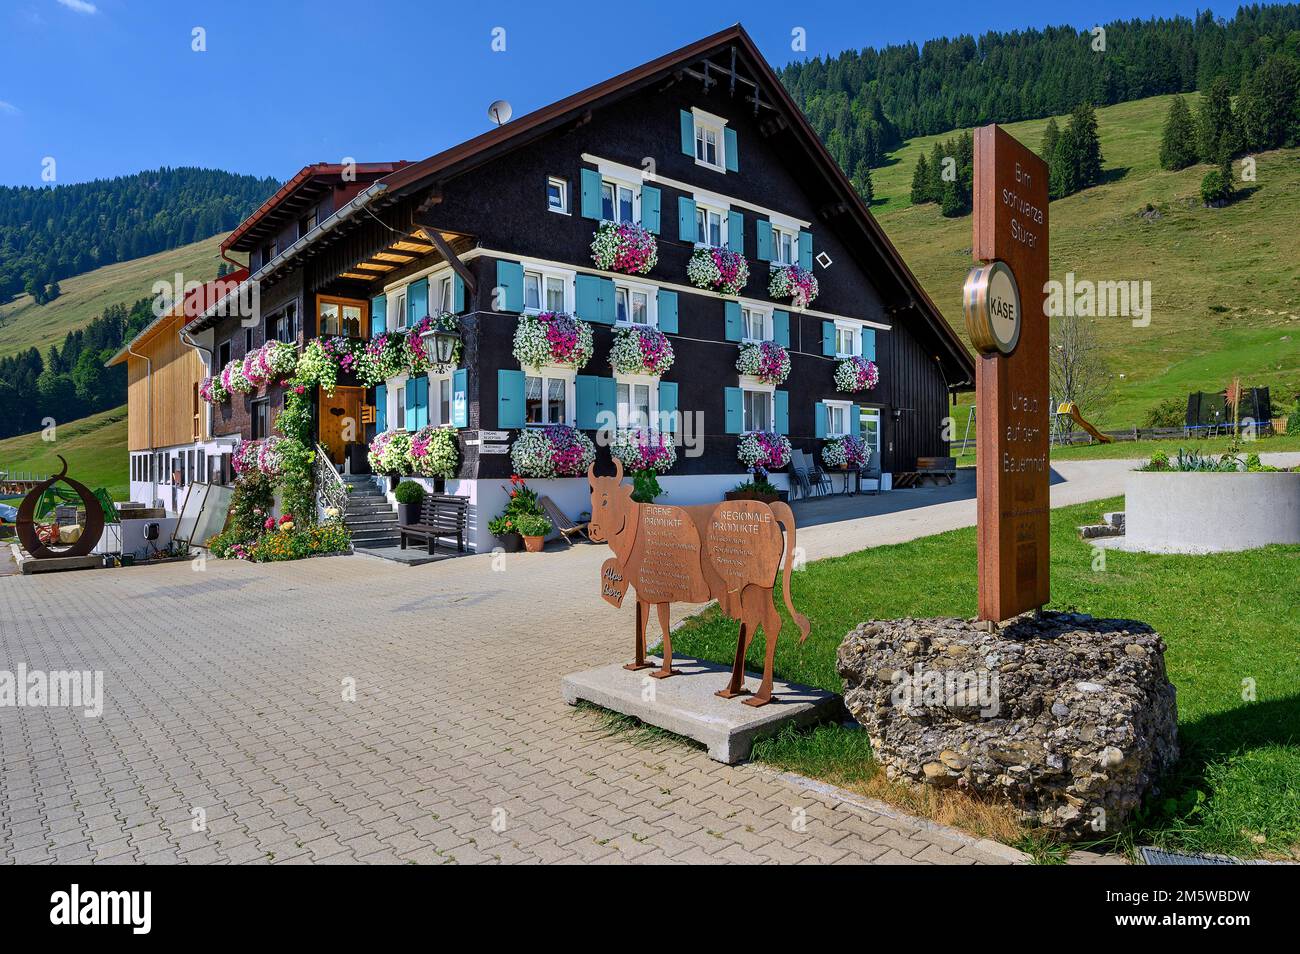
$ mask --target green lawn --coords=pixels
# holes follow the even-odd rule
[[[1180,448],[1205,454],[1220,454],[1228,452],[1231,438],[1219,437],[1205,440],[1191,440],[1180,438],[1160,440],[1117,441],[1107,444],[1096,443],[1067,446],[1052,445],[1051,456],[1054,460],[1109,459],[1146,459],[1158,450],[1173,456]],[[1241,454],[1259,453],[1300,452],[1300,434],[1287,434],[1241,443]],[[953,445],[952,452],[961,466],[973,466],[976,461],[973,432],[971,444],[963,454],[960,440]]]
[[[1093,550],[1077,538],[1075,527],[1122,506],[1122,497],[1052,511],[1052,608],[1147,621],[1166,638],[1169,675],[1178,692],[1182,760],[1160,796],[1149,799],[1137,824],[1111,838],[1115,846],[1152,841],[1188,849],[1284,856],[1300,851],[1300,596],[1300,547],[1271,547],[1252,552],[1211,556],[1163,556],[1107,551],[1104,572],[1093,571]],[[973,616],[976,610],[976,532],[973,527],[810,564],[791,582],[795,602],[812,620],[812,633],[802,648],[788,620],[777,650],[776,667],[780,677],[838,692],[844,687],[835,670],[835,651],[847,632],[866,619],[940,615]],[[854,787],[875,774],[865,734],[835,726],[769,741],[756,748],[754,758]],[[674,652],[730,664],[738,626],[712,610],[689,621],[674,639]],[[761,671],[763,643],[756,639],[748,656],[749,667]],[[1254,680],[1257,701],[1243,702],[1243,681]]]
[[[0,470],[17,472],[56,473],[60,466],[57,455],[62,455],[69,464],[68,474],[92,490],[103,486],[115,499],[126,499],[128,495],[127,408],[123,406],[58,426],[53,441],[45,441],[39,432],[0,440]]]
[[[1095,320],[1113,375],[1111,397],[1097,408],[1084,408],[1085,415],[1102,429],[1140,425],[1144,412],[1165,399],[1198,390],[1219,391],[1237,374],[1245,386],[1270,386],[1280,412],[1288,411],[1300,386],[1300,233],[1300,148],[1258,154],[1256,182],[1241,185],[1246,194],[1225,209],[1204,209],[1199,203],[1199,182],[1210,167],[1199,165],[1174,173],[1158,169],[1156,156],[1170,97],[1162,96],[1098,109],[1098,122],[1108,182],[1050,204],[1051,276],[1059,280],[1072,270],[1078,279],[1150,281],[1153,304],[1150,326],[1139,329],[1122,317]],[[916,159],[946,135],[914,138],[892,155],[893,163],[872,172],[876,196],[872,211],[955,330],[965,338],[960,302],[960,286],[971,264],[972,218],[943,219],[935,205],[911,206],[908,193]],[[1006,128],[1034,150],[1038,147],[1046,119],[1009,124]],[[1148,204],[1158,210],[1158,218],[1142,215]]]

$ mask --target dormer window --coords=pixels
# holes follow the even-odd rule
[[[726,132],[727,120],[699,109],[693,109],[691,113],[694,136],[694,156],[696,163],[722,173],[735,163],[728,163],[726,154],[728,139]]]

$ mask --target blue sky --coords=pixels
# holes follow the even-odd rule
[[[195,165],[285,178],[312,161],[418,159],[488,129],[487,105],[498,97],[510,101],[517,116],[737,21],[743,22],[771,63],[778,66],[805,55],[791,51],[791,29],[804,27],[809,55],[962,33],[1067,23],[1082,27],[1119,18],[1195,13],[1196,3],[1165,0],[1079,4],[1048,0],[990,3],[944,0],[905,3],[654,0],[640,3],[452,2],[429,0],[2,0],[0,15],[0,185],[41,184],[42,159],[55,158],[58,182],[69,183],[168,165]],[[206,53],[191,50],[193,28],[206,30]],[[491,50],[493,28],[505,28],[505,52]]]

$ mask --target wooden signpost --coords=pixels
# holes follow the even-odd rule
[[[1050,596],[1049,573],[1049,332],[1044,289],[1048,276],[1048,167],[1041,158],[995,124],[975,131],[973,199],[973,256],[979,263],[968,278],[965,293],[966,318],[973,343],[983,352],[977,360],[977,428],[979,617],[999,622],[1048,603]]]

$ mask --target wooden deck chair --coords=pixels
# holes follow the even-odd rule
[[[541,496],[539,501],[543,509],[552,522],[555,528],[562,536],[566,543],[572,546],[570,535],[578,534],[590,540],[587,532],[588,522],[575,522],[559,509],[552,499],[547,496]]]

